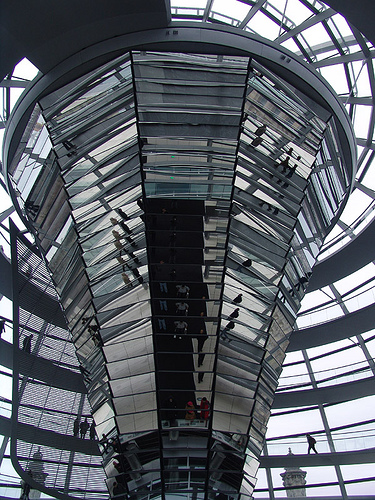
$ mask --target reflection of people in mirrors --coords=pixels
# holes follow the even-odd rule
[[[163,330],[166,331],[167,327],[166,322],[164,318],[158,318],[158,324],[159,330]]]
[[[118,207],[117,212],[122,218],[122,219],[126,220],[130,218],[129,217],[120,207],[119,209]]]
[[[188,324],[184,321],[180,320],[174,322],[175,327],[175,331],[176,335],[174,335],[174,337],[175,339],[178,335],[180,340],[182,337],[180,336],[187,333]]]
[[[190,289],[187,285],[183,284],[178,284],[180,285],[176,285],[177,295],[178,298],[188,298],[189,296]]]
[[[176,314],[179,315],[184,315],[186,316],[188,314],[189,306],[186,302],[177,302],[176,305]]]
[[[126,286],[127,285],[131,285],[130,279],[128,275],[124,272],[122,274],[121,272],[122,279]]]
[[[205,353],[200,352],[198,355],[198,367],[201,367],[203,364],[205,357]]]
[[[239,314],[239,308],[236,308],[229,316],[229,318],[234,319],[234,318],[238,318]]]
[[[114,460],[113,465],[116,470],[119,474],[122,474],[123,473],[123,469],[121,465],[118,461]]]
[[[236,271],[243,272],[243,267],[247,268],[251,266],[252,265],[252,261],[251,259],[247,259],[240,265],[236,268]]]
[[[230,321],[225,327],[222,331],[220,335],[220,338],[224,340],[228,340],[229,343],[231,341],[228,335],[227,334],[228,331],[233,329],[235,327],[235,323],[232,321]]]
[[[169,395],[169,397],[165,403],[166,410],[165,412],[166,416],[166,420],[170,421],[169,422],[169,425],[172,426],[176,425],[177,413],[177,404],[173,397]]]
[[[168,311],[167,301],[165,300],[159,300],[159,306],[161,311]]]
[[[190,401],[186,404],[185,409],[185,420],[188,421],[193,421],[195,418],[195,411],[193,403]]]
[[[232,302],[238,304],[242,302],[242,294],[237,295],[235,298],[234,298]]]
[[[126,224],[122,221],[119,222],[120,227],[124,230],[125,233],[130,234],[132,233],[132,231],[127,224]]]
[[[189,297],[190,288],[187,285],[183,284],[181,285],[176,285],[177,295],[178,298],[185,299]]]
[[[208,420],[210,412],[209,410],[210,408],[210,404],[207,399],[206,397],[203,397],[200,404],[200,418],[205,421]]]
[[[198,353],[200,353],[203,349],[204,344],[207,339],[208,339],[208,335],[204,333],[206,332],[202,328],[199,332],[198,336],[197,334],[198,348]]]

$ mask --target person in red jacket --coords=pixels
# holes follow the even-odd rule
[[[209,417],[210,411],[209,412],[210,406],[210,405],[206,397],[203,397],[200,404],[200,418],[203,420],[207,421]]]

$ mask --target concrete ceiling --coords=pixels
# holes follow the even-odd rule
[[[0,2],[0,80],[4,78],[23,57],[27,57],[44,74],[57,64],[72,55],[89,46],[107,39],[128,33],[167,26],[170,21],[170,0],[104,0],[71,0],[55,1],[35,0],[31,2],[27,0],[19,0],[15,2],[10,0]]]

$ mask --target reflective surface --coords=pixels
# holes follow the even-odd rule
[[[209,490],[251,496],[270,411],[289,336],[321,242],[349,186],[350,164],[327,165],[327,159],[336,156],[335,118],[316,103],[313,111],[308,98],[253,59],[237,57],[146,52],[133,52],[42,98],[36,106],[24,136],[36,130],[35,150],[22,140],[8,172],[24,200],[24,208],[46,256],[71,332],[87,387],[110,487],[115,495],[114,466],[118,473],[115,480],[132,495],[143,498],[150,489],[160,495],[169,492],[204,495]],[[42,167],[32,187],[22,185],[23,169],[38,156]],[[189,462],[181,472],[177,450],[189,442]],[[37,145],[48,130],[51,143],[44,162]]]

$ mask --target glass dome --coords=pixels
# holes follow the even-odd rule
[[[374,55],[373,45],[341,15],[322,2],[302,0],[261,0],[254,2],[218,0],[171,0],[169,30],[194,27],[196,23],[227,28],[234,33],[240,31],[269,41],[288,51],[312,68],[326,81],[346,111],[355,135],[357,154],[356,172],[352,182],[350,197],[322,245],[291,336],[270,417],[253,498],[283,498],[290,495],[293,489],[286,491],[281,474],[291,467],[301,467],[306,473],[305,496],[332,498],[370,497],[375,485],[372,477],[374,438],[374,391],[373,387],[375,343],[372,327],[373,292],[372,231],[374,189],[371,179],[373,175],[373,98],[374,84],[372,59]],[[33,76],[28,62],[18,65],[3,82],[3,122],[5,126],[19,94]],[[10,240],[7,221],[11,217],[20,227],[22,223],[3,195],[1,242],[5,258],[10,257]],[[10,342],[11,312],[7,294],[3,292],[5,296],[0,303],[2,318],[6,318],[4,340]],[[306,434],[312,434],[316,440],[317,455],[308,456]],[[335,164],[335,156],[327,154],[323,159],[328,167]],[[5,396],[5,415],[9,416],[9,391]],[[125,60],[121,76],[125,77],[129,69]],[[242,54],[236,54],[237,64],[240,73]],[[332,178],[327,178],[327,189],[334,189]],[[130,140],[131,134],[125,131],[123,140]],[[8,375],[3,373],[4,386],[8,384]],[[52,258],[55,246],[50,248],[48,258]],[[131,57],[142,59],[142,52]],[[256,71],[260,71],[261,62],[257,61]],[[40,151],[49,141],[45,138]],[[230,150],[226,161],[231,162]],[[225,178],[225,164],[221,175]],[[330,142],[336,141],[333,133]],[[225,198],[225,189],[220,195]]]

